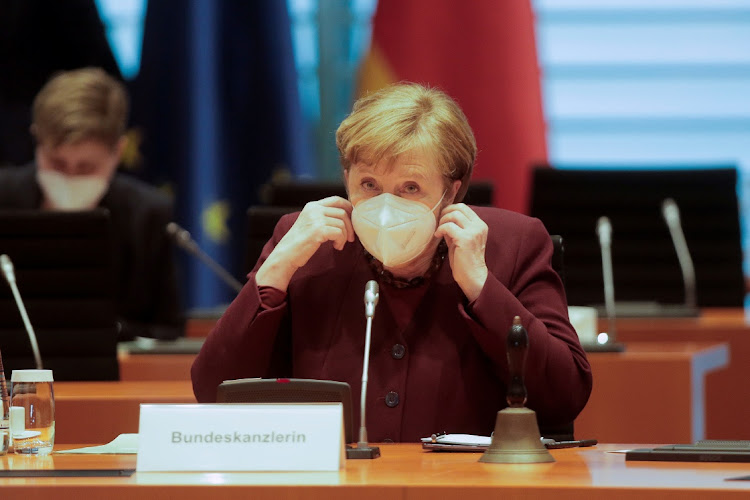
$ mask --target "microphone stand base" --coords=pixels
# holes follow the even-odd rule
[[[689,306],[685,304],[666,304],[650,301],[638,302],[623,301],[615,303],[615,318],[666,318],[697,317],[701,316],[698,308]],[[600,317],[607,317],[606,307],[603,304],[594,305]]]
[[[625,345],[621,343],[615,342],[607,342],[602,344],[598,343],[583,343],[581,344],[585,352],[621,352],[625,351]]]
[[[373,459],[378,458],[381,456],[379,447],[373,447],[369,446],[363,447],[354,447],[347,445],[346,450],[346,459]]]

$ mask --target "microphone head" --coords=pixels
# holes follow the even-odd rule
[[[2,272],[5,277],[9,282],[15,280],[14,267],[10,258],[5,253],[0,256],[0,268]]]
[[[680,223],[680,216],[679,209],[675,201],[671,198],[666,198],[662,203],[662,214],[665,220],[668,225]]]
[[[364,298],[365,304],[370,304],[377,305],[379,297],[379,287],[378,283],[374,280],[369,280],[366,285]]]
[[[177,244],[184,247],[192,245],[192,239],[190,233],[174,222],[169,222],[166,226],[166,230],[167,234],[171,236],[175,240]]]
[[[599,238],[601,244],[609,245],[611,243],[612,227],[608,217],[603,216],[598,219],[596,229],[597,234]]]
[[[166,226],[166,232],[171,236],[176,236],[177,234],[181,229],[179,225],[178,225],[174,222],[169,222]]]

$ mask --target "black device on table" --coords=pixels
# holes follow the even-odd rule
[[[692,444],[675,444],[651,448],[632,449],[626,452],[626,461],[664,461],[687,462],[750,462],[750,440],[702,440]]]

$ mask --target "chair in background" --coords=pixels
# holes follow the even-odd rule
[[[306,203],[331,196],[347,197],[345,189],[341,182],[329,181],[317,181],[315,182],[298,182],[270,183],[265,187],[264,194],[265,204],[252,206],[247,209],[247,222],[245,263],[244,268],[247,273],[251,271],[262,251],[264,245],[271,237],[276,224],[283,215],[301,210]],[[470,184],[465,200],[466,204],[479,205],[490,205],[492,201],[493,187],[491,183],[481,181]]]
[[[247,226],[244,262],[245,274],[249,273],[255,265],[262,252],[263,247],[273,234],[274,229],[279,220],[283,215],[301,210],[301,207],[293,206],[258,205],[249,207],[247,211]]]
[[[677,255],[661,212],[661,204],[665,198],[673,198],[680,210],[683,230],[695,266],[698,307],[716,306],[735,307],[743,305],[745,292],[742,267],[742,255],[737,194],[737,171],[733,168],[700,169],[638,170],[558,169],[543,167],[534,169],[530,214],[541,219],[550,233],[561,235],[565,241],[565,282],[569,305],[594,305],[603,303],[602,259],[596,231],[597,219],[606,215],[612,223],[612,257],[615,285],[615,296],[618,301],[654,301],[665,304],[681,304],[684,300],[684,285]]]
[[[263,198],[266,205],[276,206],[303,207],[307,202],[319,200],[331,196],[339,196],[343,198],[347,198],[345,187],[340,181],[295,181],[293,182],[286,182],[268,183],[263,189]],[[470,183],[467,193],[463,202],[470,205],[487,206],[492,205],[493,187],[492,183],[485,181],[476,181]]]
[[[564,241],[561,235],[550,235],[553,245],[553,254],[551,260],[551,265],[560,277],[564,286],[565,284],[564,252]]]
[[[53,370],[55,381],[76,380],[119,380],[117,355],[117,329],[115,305],[115,274],[109,213],[105,210],[86,212],[47,212],[35,211],[0,211],[0,254],[7,254],[13,262],[19,290],[37,337],[44,368]],[[2,279],[0,283],[0,339],[6,376],[14,369],[35,368],[35,363],[28,337],[8,284]]]

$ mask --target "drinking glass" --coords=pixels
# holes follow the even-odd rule
[[[10,400],[9,396],[6,393],[0,396],[0,456],[5,455],[8,450],[10,438],[9,422]],[[5,386],[4,380],[1,385]],[[0,393],[2,393],[1,389]]]
[[[0,353],[0,456],[4,455],[8,452],[10,440],[9,417],[10,419],[10,397],[6,381],[2,360],[2,356]]]
[[[53,450],[55,430],[55,407],[52,370],[30,369],[32,370],[13,370],[11,378],[11,413],[16,409],[23,408],[24,418],[12,419],[11,432],[15,453],[30,455],[47,455]]]

